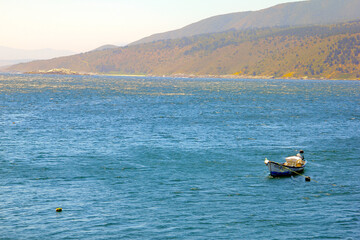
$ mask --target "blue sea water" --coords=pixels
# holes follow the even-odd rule
[[[188,79],[132,77],[13,75],[1,74],[0,79],[0,239],[360,239],[360,84],[356,81]],[[265,157],[275,161],[284,161],[285,157],[296,154],[299,149],[304,149],[308,165],[304,174],[311,177],[312,182],[306,182],[302,176],[283,178],[271,178],[264,162]],[[55,208],[62,208],[63,212],[56,212]]]

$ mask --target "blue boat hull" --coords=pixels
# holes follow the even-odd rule
[[[266,165],[268,166],[270,173],[271,176],[278,177],[295,175],[304,171],[305,164],[301,167],[291,167],[285,166],[282,164],[281,164],[274,162],[269,161]]]

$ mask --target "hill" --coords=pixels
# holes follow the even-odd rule
[[[268,76],[283,78],[305,78],[360,79],[360,20],[347,23],[319,26],[310,26],[286,28],[282,27],[274,28],[250,29],[241,31],[231,30],[226,32],[200,35],[172,40],[162,40],[150,43],[103,50],[79,54],[72,56],[15,65],[7,70],[26,72],[42,70],[46,71],[56,68],[64,68],[79,72],[162,75],[191,74],[198,75],[211,74],[215,75]]]
[[[345,22],[360,19],[360,0],[311,0],[306,1],[286,3],[258,11],[242,12],[222,15],[211,17],[189,25],[177,30],[153,35],[139,40],[129,45],[132,45],[168,39],[174,39],[202,34],[221,32],[233,29],[236,30],[242,30],[255,28],[274,27],[287,27],[308,25],[321,24],[331,24]]]
[[[118,46],[109,44],[105,45],[104,45],[97,48],[91,51],[100,51],[114,48],[118,48]]]

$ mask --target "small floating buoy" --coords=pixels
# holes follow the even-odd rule
[[[62,208],[56,208],[56,212],[62,212]]]
[[[311,180],[312,179],[308,176],[306,176],[305,179],[306,182],[310,182]]]

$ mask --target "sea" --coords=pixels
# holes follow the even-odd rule
[[[80,76],[0,74],[0,239],[255,239],[360,239],[360,81],[251,79],[215,79],[106,76]],[[272,178],[264,162],[265,158],[282,163],[286,157],[295,155],[303,149],[308,163],[303,174],[290,177]],[[311,182],[305,181],[305,176],[310,176]]]

